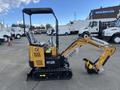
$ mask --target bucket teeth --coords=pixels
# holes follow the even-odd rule
[[[88,74],[98,74],[99,72],[100,71],[96,69],[95,64],[91,61],[85,58],[83,59],[85,62],[85,69],[87,70]]]

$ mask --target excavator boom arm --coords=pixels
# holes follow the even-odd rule
[[[80,38],[75,41],[69,46],[68,47],[68,48],[61,53],[62,56],[67,57],[70,53],[70,52],[74,51],[77,47],[79,47],[89,44],[98,48],[104,49],[103,50],[103,52],[99,57],[94,63],[88,59],[86,58],[84,58],[85,64],[86,70],[87,68],[88,73],[98,73],[102,67],[103,66],[104,66],[107,61],[110,57],[111,56],[113,55],[116,49],[115,47],[111,46],[106,42],[96,38],[92,38],[89,37],[85,38]]]

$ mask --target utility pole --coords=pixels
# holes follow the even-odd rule
[[[76,22],[77,17],[76,10],[74,13],[74,19]]]

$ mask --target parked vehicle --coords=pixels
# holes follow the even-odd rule
[[[17,39],[20,39],[24,34],[24,29],[19,27],[12,27],[11,30],[12,36]]]
[[[47,30],[45,29],[34,29],[34,34],[46,34],[47,32]]]
[[[70,34],[70,30],[66,29],[60,29],[58,32],[59,35],[69,35]]]
[[[51,35],[56,31],[52,28],[48,28],[47,33],[46,31],[47,35]]]
[[[89,21],[87,20],[76,20],[72,21],[69,21],[71,22],[67,24],[67,29],[68,27],[72,35],[73,34],[79,34],[79,30],[83,29],[89,25]]]
[[[69,35],[70,34],[70,30],[66,28],[60,27],[59,28],[58,35]],[[56,32],[53,28],[49,28],[47,31],[47,34],[50,35],[55,35],[56,33]]]
[[[113,25],[114,21],[113,19],[109,20],[111,19],[100,19],[98,20],[90,20],[89,23],[88,27],[79,29],[79,35],[82,35],[83,37],[91,35],[92,36],[94,36],[101,37],[102,33],[102,30],[107,29],[105,28],[109,28],[107,27]]]
[[[63,30],[59,29],[58,35],[69,35],[70,34],[70,30],[66,29],[65,31],[65,29]],[[55,35],[56,33],[54,29],[49,29],[48,31],[47,29],[47,34],[50,35]]]
[[[104,32],[102,34],[103,38],[104,38],[108,40],[109,41],[111,41],[115,43],[120,44],[120,17],[116,22],[116,23],[115,27],[108,28],[102,31]]]
[[[4,41],[4,39],[2,34],[0,32],[0,46]]]
[[[0,30],[0,43],[1,43],[5,41],[5,42],[9,39],[7,38],[12,38],[12,36],[10,30],[8,28],[4,28],[4,30]]]
[[[41,31],[38,29],[34,29],[34,34],[41,34]]]

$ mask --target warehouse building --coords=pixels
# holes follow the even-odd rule
[[[118,15],[120,12],[120,5],[117,6],[107,7],[104,8],[102,7],[98,9],[91,10],[90,14],[89,15],[89,19],[113,19],[111,18],[116,19]]]

